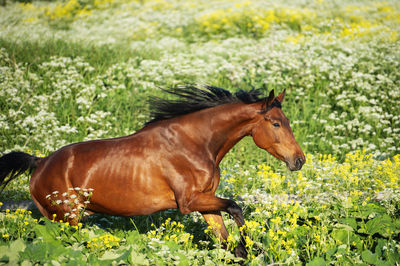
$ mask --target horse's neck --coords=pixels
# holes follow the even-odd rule
[[[211,132],[208,147],[213,155],[217,164],[218,165],[227,152],[238,142],[244,137],[250,135],[255,122],[255,118],[261,109],[261,104],[248,104],[238,103],[236,104],[229,104],[209,109],[209,120],[208,124]]]

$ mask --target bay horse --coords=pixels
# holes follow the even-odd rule
[[[154,97],[150,101],[151,119],[142,129],[131,135],[122,137],[81,142],[68,145],[43,158],[36,157],[22,152],[13,152],[3,155],[0,159],[0,184],[4,187],[8,182],[27,170],[33,172],[30,182],[30,192],[34,202],[42,214],[50,219],[69,221],[70,225],[78,223],[77,216],[78,209],[60,200],[60,204],[54,204],[48,199],[56,192],[72,198],[79,198],[81,192],[90,188],[94,192],[85,207],[90,214],[97,212],[111,215],[126,216],[146,215],[166,209],[179,209],[183,215],[196,211],[200,212],[222,242],[229,237],[221,215],[221,211],[230,213],[239,228],[245,223],[241,208],[235,201],[214,196],[220,180],[219,165],[225,154],[245,136],[251,136],[256,145],[286,163],[289,170],[300,170],[305,162],[305,157],[290,128],[289,121],[281,110],[281,104],[285,95],[285,90],[275,98],[273,89],[265,99],[260,89],[253,89],[249,91],[240,90],[233,94],[227,90],[210,86],[197,87],[192,85],[187,85],[166,90],[178,99],[168,100]],[[244,235],[241,231],[241,241],[235,250],[236,256],[246,257]]]

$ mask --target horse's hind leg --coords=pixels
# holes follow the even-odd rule
[[[61,220],[65,221],[64,217],[66,210],[60,206],[55,206],[55,205],[51,203],[50,199],[46,198],[41,198],[41,200],[38,200],[32,192],[31,194],[32,198],[35,204],[43,216],[44,216],[51,220],[57,221],[61,221]]]
[[[36,206],[42,215],[46,217],[51,220],[53,218],[51,213],[47,211],[47,209],[43,206],[42,205],[35,197],[31,192],[31,194],[32,198]]]
[[[67,222],[71,225],[77,225],[82,218],[83,213],[82,212],[83,208],[83,204],[76,204],[72,207],[66,203],[62,202],[63,203],[58,203],[42,202],[42,203],[35,199],[35,198],[32,194],[32,198],[42,215],[53,221],[60,221]],[[94,213],[89,211],[85,211],[86,217]],[[45,201],[48,199],[44,199]]]

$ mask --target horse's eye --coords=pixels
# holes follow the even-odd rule
[[[276,127],[280,127],[280,124],[278,123],[274,123],[273,126]]]

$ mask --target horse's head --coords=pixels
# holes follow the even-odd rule
[[[294,136],[290,126],[289,121],[281,110],[281,104],[285,95],[285,91],[275,98],[273,89],[262,105],[262,109],[259,115],[256,123],[252,131],[252,136],[254,141],[257,146],[268,151],[272,155],[286,163],[289,170],[293,171],[300,170],[305,162],[305,156]]]

